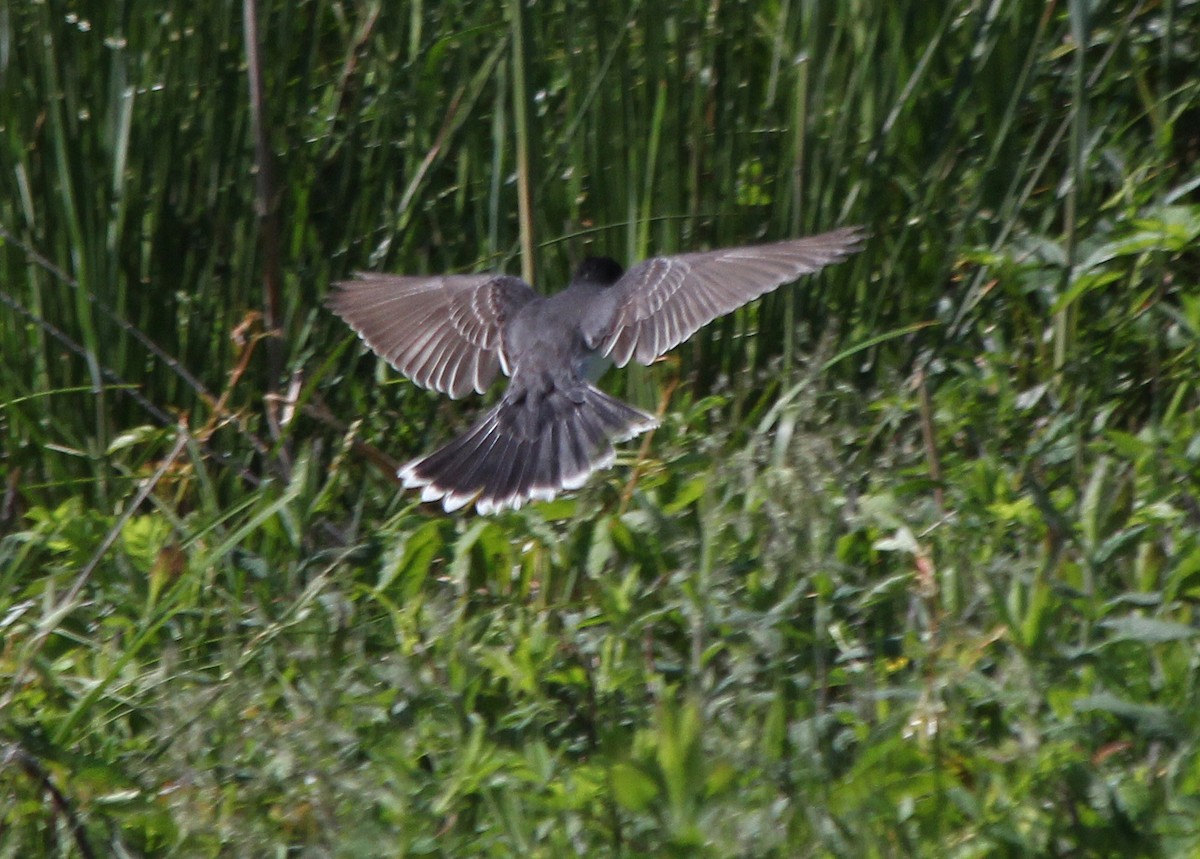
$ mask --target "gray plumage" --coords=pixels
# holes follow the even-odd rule
[[[583,261],[567,289],[544,298],[518,277],[499,275],[400,276],[368,274],[338,284],[328,303],[378,355],[417,384],[459,398],[472,391],[484,393],[500,371],[512,378],[501,400],[461,437],[401,468],[399,475],[406,487],[421,488],[423,501],[441,500],[447,512],[474,502],[481,514],[520,506],[527,501],[552,499],[559,491],[579,488],[592,472],[613,463],[613,444],[658,426],[655,417],[605,394],[592,384],[606,364],[650,363],[713,320],[782,285],[838,261],[859,249],[864,235],[858,228],[845,228],[814,236],[768,244],[651,258],[623,273],[615,260],[593,257]]]

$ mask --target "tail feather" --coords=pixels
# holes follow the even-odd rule
[[[559,440],[562,436],[562,427],[555,422],[541,440],[541,447],[532,477],[534,485],[538,487],[561,486],[562,463],[558,453]],[[540,490],[532,494],[532,498],[548,500],[554,493],[547,490]]]
[[[558,454],[560,470],[559,481],[563,488],[572,490],[581,487],[593,469],[588,453],[588,445],[582,438],[578,428],[570,425],[560,426],[560,444]],[[594,467],[603,467],[604,453]]]
[[[499,448],[489,460],[491,470],[486,480],[481,481],[482,491],[476,505],[486,507],[489,499],[502,499],[507,493],[507,488],[519,484],[522,478],[521,473],[529,459],[535,459],[537,439],[526,442],[510,435],[503,438]]]
[[[444,509],[452,511],[468,505],[479,493],[479,488],[489,480],[496,467],[505,461],[502,451],[498,452],[496,447],[504,444],[504,435],[498,431],[494,414],[489,413],[466,433],[425,457],[411,462],[400,470],[399,475],[406,487],[422,488],[422,501],[436,501],[442,498]],[[435,482],[426,479],[421,475],[444,474],[445,479]]]
[[[553,457],[557,464],[559,472],[556,479],[561,488],[572,490],[579,488],[591,472],[608,464],[611,447],[608,436],[595,428],[595,412],[603,406],[603,400],[597,397],[588,409],[571,408],[577,405],[570,400],[565,413],[557,417],[556,428],[559,439]]]
[[[563,490],[579,489],[593,471],[611,465],[615,457],[611,442],[623,440],[657,426],[655,417],[624,403],[589,385],[567,392],[553,388],[539,395],[503,400],[461,436],[428,455],[412,461],[400,469],[399,475],[406,487],[422,489],[422,501],[440,500],[448,512],[475,502],[480,514],[518,507],[530,500],[548,500]]]

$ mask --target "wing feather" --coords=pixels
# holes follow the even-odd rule
[[[503,352],[503,333],[505,325],[521,307],[537,296],[533,289],[518,277],[497,275],[400,276],[361,273],[353,280],[338,283],[327,301],[329,307],[352,327],[373,351],[417,384],[459,398],[473,390],[483,394],[501,369],[507,372],[508,362]]]
[[[647,365],[695,333],[699,328],[784,284],[843,259],[860,248],[865,234],[856,226],[798,239],[767,244],[648,259],[629,270],[612,288],[619,291],[616,313],[603,341],[602,351],[620,367],[634,358]]]

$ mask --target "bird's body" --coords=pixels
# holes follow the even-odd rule
[[[610,465],[614,456],[612,444],[656,427],[655,417],[605,394],[592,384],[607,365],[623,366],[633,358],[646,365],[712,320],[789,281],[841,259],[858,248],[862,233],[851,228],[787,242],[649,259],[623,274],[615,260],[589,257],[580,266],[567,289],[544,298],[519,278],[500,275],[401,276],[365,275],[340,285],[329,306],[352,326],[373,350],[418,384],[459,398],[472,389],[482,394],[499,370],[512,378],[501,400],[464,434],[438,450],[404,465],[399,474],[406,486],[421,488],[423,501],[440,500],[448,512],[474,501],[481,514],[504,509],[580,487],[592,471]]]

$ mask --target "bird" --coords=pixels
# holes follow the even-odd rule
[[[632,359],[647,366],[712,321],[789,282],[840,261],[861,249],[865,236],[861,227],[847,227],[806,237],[747,246],[652,257],[625,270],[612,257],[584,257],[566,289],[544,297],[520,277],[494,273],[405,276],[364,272],[334,285],[326,304],[380,357],[417,385],[459,399],[470,393],[484,394],[500,372],[510,379],[501,399],[466,431],[443,446],[402,466],[397,475],[406,488],[420,489],[422,502],[440,502],[447,513],[474,503],[477,514],[491,514],[581,488],[593,472],[609,467],[615,459],[613,445],[657,427],[657,417],[603,392],[594,384],[609,366],[625,367]]]

